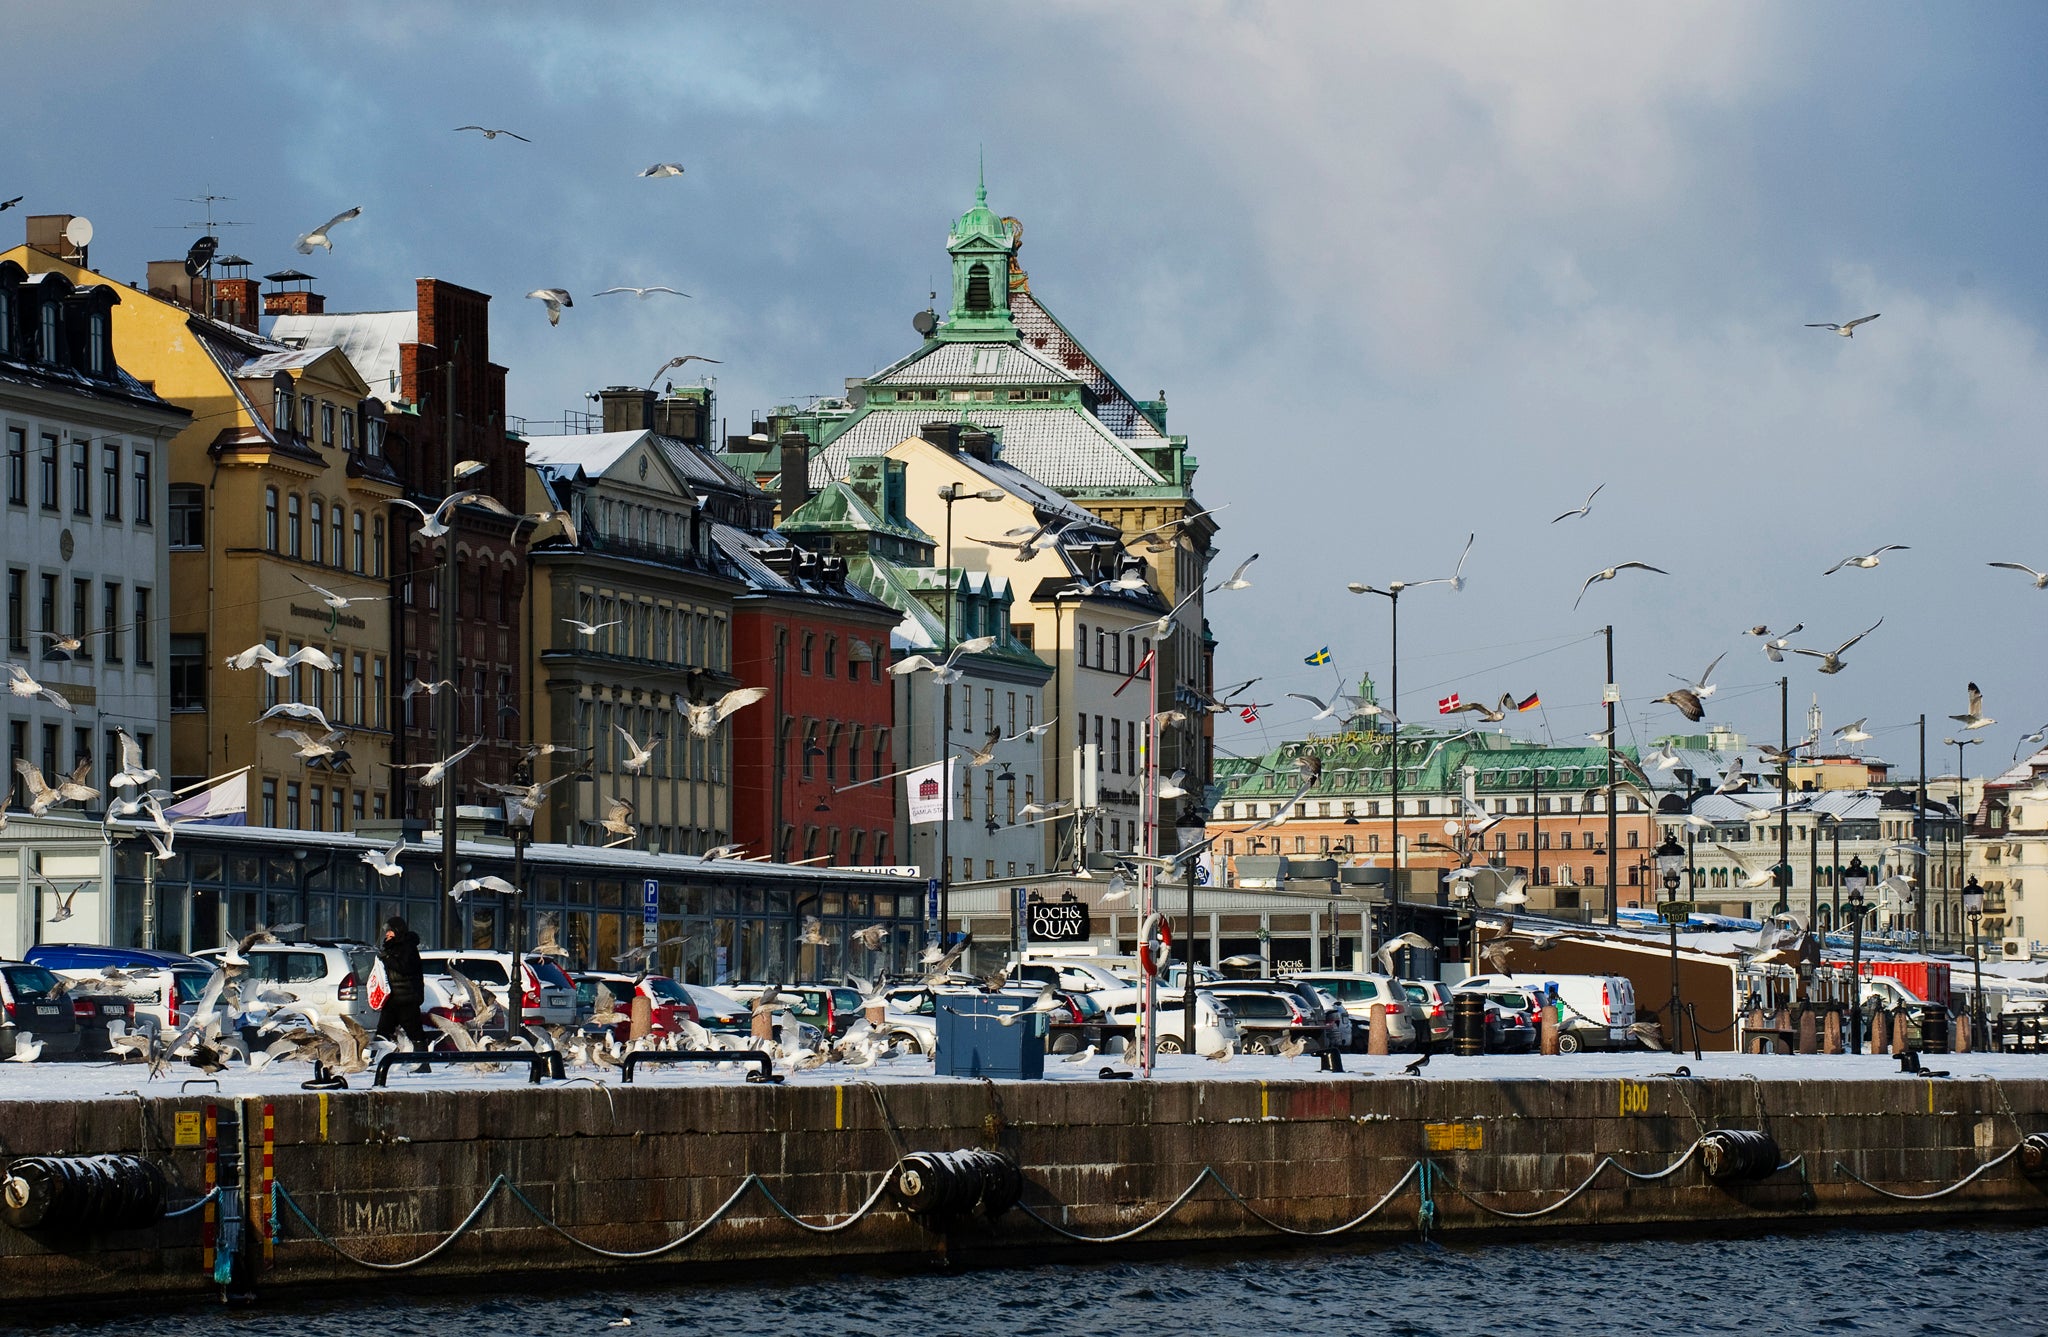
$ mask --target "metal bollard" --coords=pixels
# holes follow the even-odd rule
[[[1386,1004],[1374,1003],[1369,1008],[1368,1042],[1368,1055],[1382,1056],[1390,1053],[1390,1041]]]
[[[1919,1030],[1920,1049],[1927,1054],[1940,1054],[1952,1052],[1951,1040],[1952,1020],[1945,1010],[1931,1010],[1924,1014]]]
[[[1484,1054],[1486,1041],[1484,999],[1482,995],[1468,992],[1455,994],[1453,1002],[1453,1053],[1459,1056],[1480,1056]]]
[[[1829,1009],[1824,1019],[1824,1053],[1831,1055],[1841,1055],[1845,1050],[1843,1013],[1838,1009]]]

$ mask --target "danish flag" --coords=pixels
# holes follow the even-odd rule
[[[1456,692],[1446,697],[1438,700],[1439,714],[1449,714],[1456,710],[1460,704],[1460,697]]]

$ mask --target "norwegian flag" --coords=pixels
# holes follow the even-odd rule
[[[1241,709],[1240,714],[1242,719],[1248,723],[1253,723],[1258,721],[1259,717],[1255,706],[1247,705]]]
[[[1448,714],[1453,712],[1461,705],[1459,694],[1455,693],[1438,700],[1438,709],[1440,714]]]

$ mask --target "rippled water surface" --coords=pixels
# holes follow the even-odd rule
[[[186,1310],[39,1328],[40,1333],[288,1334],[292,1337],[358,1337],[379,1332],[560,1337],[589,1333],[685,1333],[724,1337],[825,1333],[872,1337],[1005,1333],[1181,1337],[1250,1334],[1424,1334],[1731,1333],[2038,1334],[2048,1330],[2048,1306],[2037,1283],[2048,1261],[2048,1229],[1957,1229],[1892,1233],[1839,1232],[1746,1239],[1547,1244],[1536,1230],[1528,1243],[1465,1247],[1414,1244],[1378,1250],[1266,1253],[1204,1259],[931,1273],[815,1275],[798,1281],[559,1290],[528,1300],[473,1300],[445,1294],[407,1298],[400,1278],[366,1277],[355,1300]],[[630,1309],[631,1328],[608,1326]]]

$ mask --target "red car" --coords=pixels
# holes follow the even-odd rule
[[[586,972],[575,975],[579,1019],[587,1020],[595,1006],[597,988],[601,983],[611,994],[617,1011],[628,1013],[635,995],[649,999],[653,1034],[670,1034],[680,1032],[682,1020],[701,1023],[696,1006],[683,986],[667,977],[650,975],[636,979],[630,975],[602,972]],[[630,1038],[630,1019],[611,1023],[612,1032],[621,1043]]]

